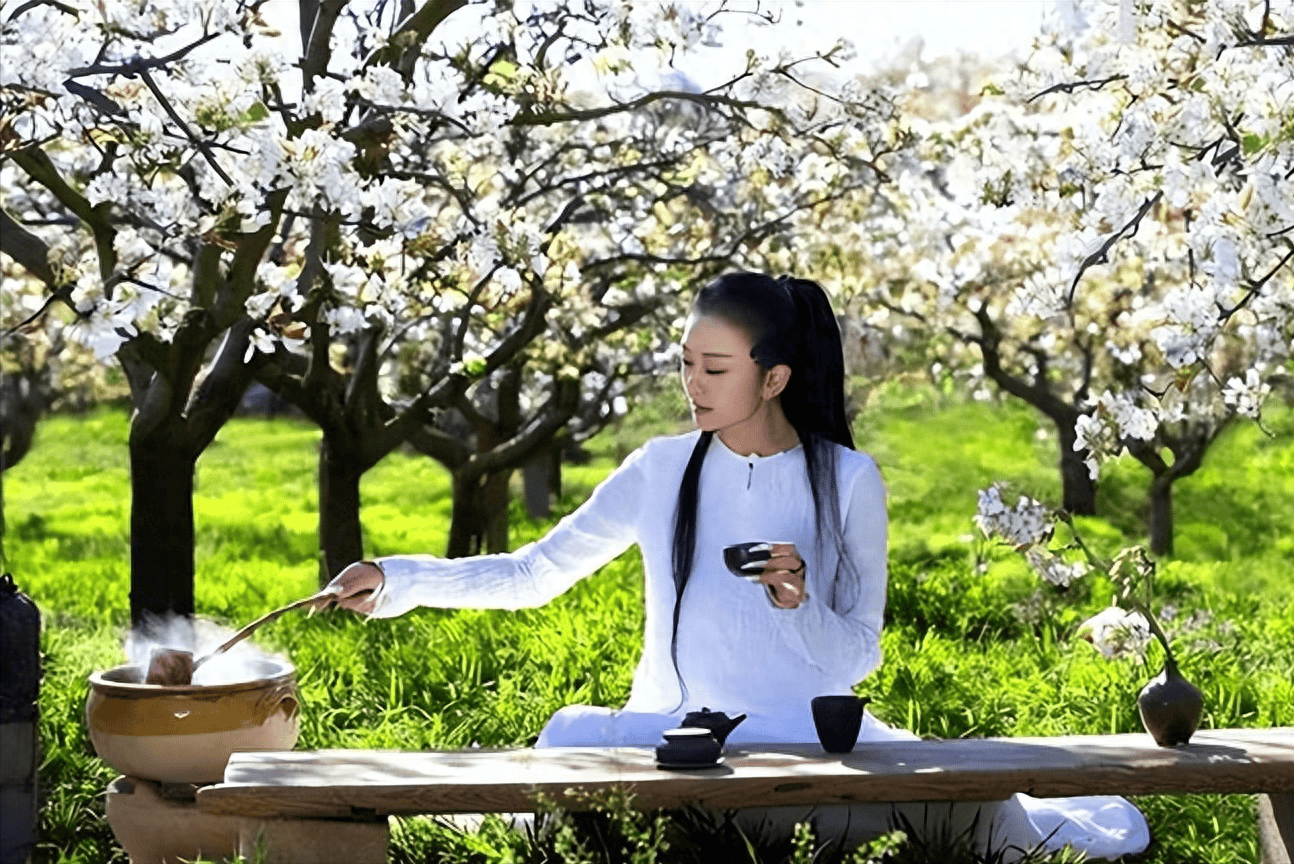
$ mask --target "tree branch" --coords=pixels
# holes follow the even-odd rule
[[[41,238],[28,231],[11,217],[7,210],[0,208],[0,250],[9,256],[49,287],[57,290],[55,275],[48,259],[50,249]]]
[[[378,373],[381,366],[378,351],[382,333],[382,327],[369,327],[361,334],[357,358],[345,391],[344,400],[346,413],[358,421],[357,426],[361,427],[374,424],[380,421],[378,404],[381,400],[378,387]]]
[[[980,348],[985,374],[1006,392],[1032,405],[1059,424],[1066,423],[1072,426],[1079,413],[1077,409],[1059,398],[1043,385],[1031,385],[1005,371],[1000,352],[1001,332],[989,314],[986,306],[982,305],[973,313],[980,327],[982,336],[976,341]]]
[[[222,329],[245,314],[245,303],[255,287],[255,277],[257,269],[274,239],[288,195],[288,189],[277,189],[267,196],[266,205],[270,212],[270,217],[265,224],[252,233],[243,235],[239,238],[225,281],[228,291],[217,297],[215,327]]]
[[[66,14],[79,19],[79,15],[78,10],[70,6],[55,0],[29,0],[16,8],[6,21],[12,22],[21,15],[34,8],[46,5],[53,7]]]
[[[509,121],[509,125],[520,126],[534,126],[603,118],[618,113],[633,112],[659,101],[674,100],[690,102],[709,108],[722,105],[735,108],[763,110],[776,113],[767,105],[717,94],[710,95],[680,91],[656,91],[627,102],[591,109],[573,109],[563,112],[552,111],[517,115]],[[738,119],[747,126],[753,126],[743,117]]]
[[[217,161],[206,142],[202,141],[179,115],[146,70],[141,70],[139,74],[141,78],[167,114],[181,129],[192,145],[196,147],[220,178],[229,186],[235,186],[234,182]]]
[[[82,220],[91,230],[99,260],[100,277],[104,280],[109,279],[115,270],[117,261],[114,245],[116,230],[108,220],[104,210],[106,202],[92,207],[86,198],[70,186],[61,176],[46,153],[38,148],[29,147],[11,152],[10,156],[30,177],[48,190],[66,207]]]
[[[573,416],[578,405],[578,382],[564,381],[558,384],[557,390],[526,426],[510,439],[484,453],[473,455],[461,470],[468,478],[478,477],[522,464],[532,456],[536,448],[550,438]]]
[[[1114,75],[1103,79],[1087,80],[1071,82],[1065,82],[1053,85],[1039,92],[1029,99],[1026,104],[1051,93],[1062,92],[1069,94],[1080,88],[1087,88],[1095,90],[1103,89],[1107,84],[1126,79],[1127,75]]]
[[[250,318],[242,318],[229,328],[206,375],[190,400],[186,409],[188,443],[195,455],[203,452],[237,407],[258,366],[265,364],[265,356],[257,352],[248,363],[244,361],[254,323]]]
[[[1258,280],[1250,280],[1246,294],[1232,308],[1218,307],[1222,321],[1228,320],[1258,294],[1266,283],[1272,279],[1294,256],[1294,245],[1290,249],[1279,262]]]
[[[94,75],[122,75],[128,77],[146,74],[148,70],[162,67],[181,58],[210,41],[224,34],[219,31],[205,34],[194,42],[162,57],[143,57],[137,56],[124,63],[118,64],[95,64],[70,70],[68,74],[69,78],[76,78]]]
[[[314,17],[312,22],[305,22],[306,0],[301,0],[300,7],[302,18],[301,24],[303,34],[309,26],[309,35],[300,64],[303,78],[303,92],[308,93],[312,92],[315,79],[326,74],[331,55],[330,39],[337,19],[346,4],[346,0],[326,0],[308,4],[313,7]]]
[[[410,53],[417,54],[435,28],[453,12],[467,5],[467,0],[427,0],[422,6],[400,23],[384,46],[374,52],[365,60],[359,74],[373,66],[384,65],[393,67],[408,81],[411,73]]]
[[[1110,249],[1123,237],[1135,235],[1143,218],[1164,197],[1161,189],[1153,196],[1145,200],[1134,217],[1116,232],[1106,239],[1098,249],[1084,259],[1073,279],[1065,304],[1067,309],[1072,306],[1077,287],[1086,270],[1095,265],[1107,262]]]
[[[473,454],[471,448],[451,436],[431,426],[423,425],[416,428],[408,437],[408,442],[419,452],[433,459],[453,472],[469,460]]]

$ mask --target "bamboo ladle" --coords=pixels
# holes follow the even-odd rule
[[[150,653],[145,683],[150,685],[171,686],[191,685],[195,671],[208,660],[226,651],[245,638],[262,625],[277,618],[287,612],[307,606],[326,608],[335,602],[338,594],[337,589],[326,588],[316,593],[293,602],[267,613],[244,627],[223,643],[211,651],[195,660],[192,652],[164,647],[154,648]]]

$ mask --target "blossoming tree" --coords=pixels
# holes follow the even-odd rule
[[[254,3],[178,0],[107,4],[78,1],[22,4],[2,23],[6,54],[0,134],[7,199],[2,250],[32,276],[41,296],[21,327],[66,315],[67,334],[123,368],[131,387],[132,612],[193,612],[193,479],[196,460],[234,409],[248,381],[258,378],[300,406],[323,430],[320,464],[321,534],[327,573],[360,556],[358,479],[401,442],[415,440],[455,470],[455,551],[479,549],[489,515],[482,491],[570,422],[605,416],[637,374],[651,374],[680,311],[681,284],[774,245],[793,217],[877,186],[877,161],[898,141],[885,110],[798,84],[805,67],[793,59],[750,60],[723,83],[705,91],[645,75],[643,57],[672,58],[719,36],[715,17],[684,4],[465,5],[464,0],[355,4],[326,0],[300,2],[300,49],[291,65],[279,34]],[[443,419],[451,408],[468,421],[456,428]],[[477,15],[457,31],[454,16]]]
[[[1000,77],[977,107],[953,121],[918,124],[927,156],[918,171],[897,181],[909,193],[891,231],[873,233],[872,321],[882,327],[903,323],[941,353],[940,362],[1032,404],[1051,420],[1058,434],[1065,510],[1092,514],[1100,462],[1126,450],[1152,470],[1150,540],[1157,553],[1172,549],[1171,484],[1197,469],[1209,444],[1234,415],[1260,419],[1262,403],[1276,381],[1287,380],[1294,325],[1294,193],[1294,128],[1288,123],[1294,94],[1293,18],[1289,4],[1236,2],[1086,3],[1068,3],[1069,19],[1057,14],[1018,73]]]

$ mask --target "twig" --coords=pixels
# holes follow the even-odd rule
[[[55,0],[29,0],[17,8],[9,17],[7,21],[11,22],[26,12],[34,8],[44,5],[51,6],[73,17],[79,17],[78,11],[74,8],[70,6]]]
[[[171,119],[182,129],[189,140],[201,153],[214,170],[228,186],[235,186],[234,182],[218,163],[205,142],[199,139],[184,120],[178,114],[146,70],[141,70],[139,74],[145,83]]]
[[[1294,45],[1294,35],[1271,38],[1259,38],[1235,43],[1234,47],[1282,46],[1290,46]]]
[[[69,284],[61,287],[49,295],[38,309],[22,321],[0,333],[0,341],[4,341],[38,321],[52,306],[55,302],[60,301],[70,303],[71,292],[74,286]]]
[[[565,112],[555,111],[517,115],[510,121],[511,125],[530,126],[581,120],[597,119],[617,113],[637,110],[658,101],[670,99],[691,102],[711,108],[721,105],[728,107],[767,110],[775,114],[780,113],[766,105],[715,94],[700,94],[683,91],[657,91],[627,102],[618,102],[613,105],[587,109],[572,109]],[[751,125],[747,120],[746,125]]]
[[[1163,197],[1162,189],[1142,204],[1137,213],[1131,220],[1104,241],[1100,247],[1083,261],[1071,284],[1066,303],[1066,308],[1072,306],[1077,287],[1086,270],[1095,265],[1107,262],[1110,249],[1123,237],[1135,235],[1143,218]]]
[[[125,63],[115,64],[106,64],[98,63],[70,70],[67,77],[74,78],[104,74],[110,75],[117,74],[132,77],[146,72],[150,69],[157,68],[179,59],[206,43],[222,35],[220,31],[205,34],[194,42],[162,57],[152,58],[135,57]]]
[[[1228,319],[1247,304],[1251,299],[1259,293],[1263,286],[1275,276],[1294,256],[1294,247],[1292,247],[1278,263],[1259,279],[1250,281],[1245,296],[1229,309],[1218,304],[1218,308],[1224,321]]]
[[[1205,44],[1207,40],[1205,38],[1186,27],[1171,19],[1167,19],[1166,24],[1169,29],[1178,32],[1195,40],[1201,44]]]
[[[1036,94],[1028,100],[1026,104],[1051,93],[1056,92],[1072,93],[1079,88],[1087,88],[1098,91],[1113,82],[1126,79],[1127,75],[1114,75],[1103,79],[1086,80],[1071,82],[1064,82],[1053,85]]]

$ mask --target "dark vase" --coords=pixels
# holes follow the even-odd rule
[[[1143,724],[1159,746],[1169,747],[1187,743],[1198,727],[1203,707],[1203,697],[1201,691],[1181,675],[1171,655],[1167,660],[1163,671],[1144,687],[1138,698],[1139,711]]]

